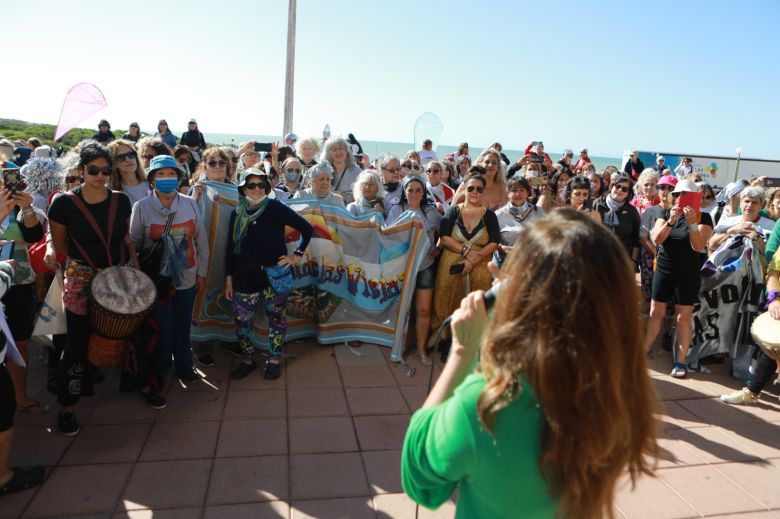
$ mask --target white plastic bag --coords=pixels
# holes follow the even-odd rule
[[[67,325],[64,305],[63,302],[63,277],[61,269],[57,268],[54,279],[51,284],[36,322],[32,336],[37,336],[63,334],[67,332]]]

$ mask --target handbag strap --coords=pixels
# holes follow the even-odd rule
[[[87,221],[91,226],[100,240],[106,252],[109,266],[113,265],[112,257],[109,245],[112,239],[113,229],[116,218],[118,202],[118,197],[116,193],[110,192],[108,228],[108,241],[93,216],[79,196],[73,191],[66,193],[81,212]],[[75,237],[71,235],[70,238],[84,258],[94,270],[95,264]],[[124,263],[125,255],[124,248],[120,245],[121,254],[120,263]]]

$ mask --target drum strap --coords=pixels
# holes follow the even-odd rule
[[[108,239],[107,239],[95,220],[93,216],[79,196],[73,192],[67,192],[66,195],[70,197],[74,204],[82,213],[101,241],[105,249],[109,266],[113,265],[110,247],[114,225],[116,218],[118,202],[118,194],[114,192],[110,193],[108,228]],[[71,235],[71,239],[81,254],[93,270],[97,271],[96,266],[86,251],[76,238]],[[125,260],[125,251],[124,244],[120,244],[120,264],[124,264]]]

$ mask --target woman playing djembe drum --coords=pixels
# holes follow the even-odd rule
[[[73,436],[80,431],[74,412],[74,407],[81,397],[95,394],[90,381],[85,375],[88,345],[93,326],[87,310],[91,281],[98,271],[112,265],[128,264],[135,251],[129,247],[128,229],[131,212],[130,202],[125,194],[111,191],[105,185],[112,172],[112,159],[108,149],[96,142],[89,142],[80,149],[79,170],[83,178],[82,186],[53,200],[48,215],[54,250],[47,253],[46,263],[53,267],[55,263],[54,252],[67,254],[65,270],[63,299],[66,310],[68,336],[58,374],[58,401],[61,407],[58,417],[58,429],[63,434]],[[164,400],[148,386],[141,391],[148,402],[158,408],[165,406]]]

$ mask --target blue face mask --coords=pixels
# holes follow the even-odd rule
[[[161,193],[166,195],[172,193],[178,189],[179,183],[178,178],[161,178],[155,180],[155,188]]]

